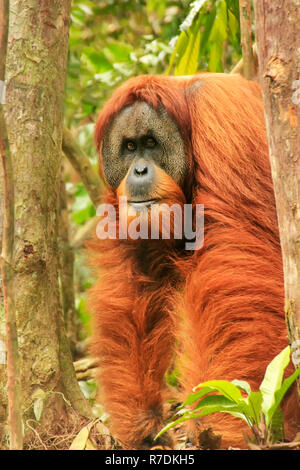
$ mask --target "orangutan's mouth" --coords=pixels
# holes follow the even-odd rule
[[[156,203],[157,203],[158,200],[156,199],[152,199],[150,200],[146,200],[142,201],[138,200],[139,201],[134,201],[132,200],[128,201],[128,204],[132,207],[138,210],[138,209],[142,209],[150,206]]]

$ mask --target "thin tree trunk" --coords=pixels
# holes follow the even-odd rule
[[[4,309],[6,341],[7,349],[7,381],[8,415],[10,445],[10,449],[15,450],[21,450],[23,446],[21,402],[20,375],[20,370],[15,309],[13,280],[14,274],[14,262],[13,258],[14,252],[14,180],[12,162],[7,133],[6,124],[4,116],[3,107],[5,103],[5,76],[9,13],[9,4],[8,0],[0,0],[0,86],[1,90],[0,95],[0,152],[2,164],[3,176],[3,230],[1,262],[2,286]]]
[[[260,78],[262,86],[271,165],[276,201],[283,258],[285,294],[285,307],[289,338],[292,349],[292,357],[295,367],[300,366],[300,126],[300,7],[299,0],[271,0],[258,0],[256,4],[256,23],[258,56],[259,60]],[[298,389],[300,398],[300,385],[298,381]]]
[[[240,16],[241,41],[243,60],[243,66],[244,76],[249,80],[254,78],[256,74],[255,60],[254,59],[252,44],[252,32],[251,9],[251,0],[239,0]]]
[[[74,251],[70,245],[69,236],[69,217],[67,201],[67,195],[65,185],[65,178],[64,169],[62,166],[60,193],[60,208],[59,231],[60,257],[60,289],[62,306],[65,326],[70,345],[73,358],[75,354],[75,348],[77,340],[77,330],[78,326],[76,321],[77,317],[75,306],[74,285]]]
[[[7,64],[7,122],[12,155],[14,159],[16,231],[15,246],[15,300],[17,315],[22,377],[23,401],[26,420],[33,417],[34,399],[44,397],[42,420],[45,425],[53,425],[65,415],[67,425],[68,409],[64,404],[70,402],[73,408],[83,414],[91,415],[77,384],[65,331],[58,284],[59,257],[58,236],[58,219],[62,140],[62,113],[67,59],[70,0],[55,0],[51,2],[42,2],[38,0],[10,0],[10,21]]]
[[[2,443],[5,439],[5,425],[7,417],[7,371],[6,334],[5,329],[4,306],[2,287],[1,284],[0,297],[0,450],[2,447]],[[5,49],[5,56],[6,58],[7,40],[7,27],[4,25],[7,20],[6,15],[0,13],[0,94],[0,107],[4,103],[3,90],[5,82],[5,60],[3,56]],[[3,173],[2,164],[0,164],[0,244],[0,250],[2,250],[3,215],[4,197],[3,191],[4,191]],[[2,0],[1,0],[0,9],[3,10],[4,4]]]

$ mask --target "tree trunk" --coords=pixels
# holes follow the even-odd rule
[[[60,270],[59,274],[60,282],[60,293],[65,326],[71,349],[72,357],[75,357],[75,350],[77,339],[77,332],[78,328],[77,319],[77,313],[75,307],[74,282],[74,252],[70,245],[69,236],[69,217],[67,201],[67,194],[65,184],[65,176],[64,169],[62,166],[61,174],[60,197],[59,235],[60,257]]]
[[[284,268],[285,302],[285,307],[289,338],[292,349],[292,357],[295,367],[300,366],[300,127],[300,7],[299,0],[271,0],[258,0],[256,4],[256,25],[260,78],[262,86],[272,172],[276,201]],[[300,387],[298,381],[298,389],[300,398]]]
[[[90,412],[77,384],[65,331],[58,285],[59,253],[57,241],[60,178],[62,147],[62,116],[68,44],[68,32],[71,0],[55,0],[51,2],[35,0],[11,0],[7,64],[7,122],[11,151],[14,162],[15,186],[15,296],[22,375],[22,392],[25,430],[32,426],[34,404],[41,399],[43,403],[42,421],[45,426],[54,427],[59,418],[67,419],[72,408],[88,416]]]

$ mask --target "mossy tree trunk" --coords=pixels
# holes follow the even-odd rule
[[[262,86],[271,165],[276,201],[283,260],[285,295],[285,307],[289,338],[292,350],[292,357],[295,367],[300,366],[300,9],[299,0],[287,0],[283,2],[279,0],[260,0],[255,3],[256,15],[257,47],[259,62],[259,73]],[[300,381],[298,381],[299,400],[300,398]]]
[[[11,0],[7,63],[7,95],[6,116],[10,145],[14,163],[15,191],[15,300],[22,373],[22,393],[25,429],[30,419],[37,419],[33,412],[36,400],[43,403],[41,422],[47,427],[54,427],[58,419],[66,420],[73,409],[87,417],[91,414],[77,384],[65,331],[58,285],[59,259],[58,235],[60,175],[61,170],[63,105],[68,45],[68,35],[71,0],[42,1],[38,0]]]

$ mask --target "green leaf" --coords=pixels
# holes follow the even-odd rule
[[[200,410],[199,416],[203,417],[204,416],[218,412],[227,413],[244,420],[249,424],[249,421],[245,412],[245,403],[242,401],[238,404],[222,395],[212,395],[204,398],[199,402],[196,408],[198,410]]]
[[[180,410],[179,413],[183,413],[181,417],[168,423],[157,435],[155,438],[156,439],[168,430],[172,428],[185,421],[193,419],[198,419],[204,416],[218,412],[226,413],[243,420],[249,425],[251,424],[246,416],[243,411],[245,403],[236,404],[235,402],[224,396],[220,395],[211,395],[204,398],[198,404],[196,409],[200,411],[196,412],[193,410]]]
[[[222,70],[221,62],[223,51],[223,45],[224,44],[215,42],[210,46],[209,57],[208,68],[210,72],[221,72]]]
[[[210,45],[209,56],[209,61],[208,65],[209,71],[214,72],[222,72],[222,65],[223,45],[228,36],[227,27],[227,6],[225,0],[217,2],[217,7],[215,19],[210,33],[208,41]]]
[[[113,69],[112,65],[105,56],[104,52],[96,51],[93,49],[89,48],[85,48],[82,52],[82,60],[89,68],[93,70],[94,73],[103,73]]]
[[[201,417],[201,415],[192,413],[193,412],[186,412],[182,417],[176,420],[172,421],[162,428],[162,430],[155,436],[154,441],[164,433],[170,429],[176,426],[181,423],[192,419],[196,419],[200,417]]]
[[[202,34],[200,48],[200,57],[203,55],[207,46],[210,34],[215,20],[216,14],[216,10],[215,5],[214,7],[211,12],[211,13],[204,15],[203,22],[204,30]]]
[[[239,389],[239,388],[232,383],[228,381],[222,380],[211,380],[213,381],[208,381],[198,385],[193,389],[195,390],[199,388],[208,387],[209,387],[211,392],[216,391],[217,391],[223,394],[223,395],[236,403],[237,403],[241,400],[243,400],[243,398]]]
[[[182,31],[178,38],[177,39],[175,48],[170,58],[169,66],[167,71],[166,74],[170,74],[170,72],[177,57],[181,57],[185,50],[187,46],[189,41],[189,37],[185,31]]]
[[[238,387],[240,389],[244,391],[249,395],[251,392],[251,388],[249,383],[245,381],[234,379],[231,383]]]
[[[249,408],[249,415],[248,415],[257,426],[259,425],[260,419],[261,410],[262,396],[261,392],[253,392],[251,391],[248,396],[247,399],[248,404]]]
[[[217,7],[215,19],[209,38],[209,42],[213,42],[222,43],[227,39],[227,8],[225,0],[223,0],[218,2]]]
[[[73,215],[73,220],[79,225],[81,225],[88,219],[95,216],[96,212],[94,205],[89,201],[87,206],[80,210],[77,210]],[[77,204],[77,200],[76,203],[73,205]]]
[[[287,391],[292,384],[300,374],[300,368],[298,368],[291,376],[284,380],[280,389],[275,392],[275,397],[273,405],[269,408],[268,413],[268,420],[271,421],[276,410],[279,406]]]
[[[216,411],[220,411],[225,408],[233,408],[237,409],[238,405],[233,401],[226,397],[222,395],[210,395],[200,400],[196,407],[195,406],[194,410],[200,410],[214,406],[212,407],[216,407],[220,408]]]
[[[228,25],[230,30],[233,37],[237,36],[239,31],[239,24],[235,16],[232,14],[230,10],[228,10]]]
[[[268,438],[273,442],[283,441],[284,439],[284,421],[283,414],[280,408],[278,407],[277,407],[272,418],[271,425],[270,423],[270,428],[268,431]]]
[[[198,62],[200,47],[201,32],[198,27],[197,31],[195,27],[195,31],[191,31],[189,37],[188,45],[184,53],[178,62],[178,64],[175,69],[175,75],[190,75],[196,73],[198,66]]]
[[[197,401],[205,395],[206,395],[212,392],[212,391],[211,387],[205,387],[200,390],[200,391],[193,393],[189,395],[188,396],[183,404],[183,407],[189,406]],[[199,386],[196,387],[200,387],[200,384]]]
[[[290,348],[288,345],[284,350],[279,353],[271,362],[268,366],[263,380],[260,386],[260,390],[262,394],[262,410],[265,416],[266,420],[266,425],[269,426],[271,419],[271,413],[276,403],[275,397],[275,393],[280,390],[282,383],[283,374],[285,369],[289,363],[290,359]]]
[[[237,18],[238,24],[239,22],[239,0],[226,0],[228,10]]]

